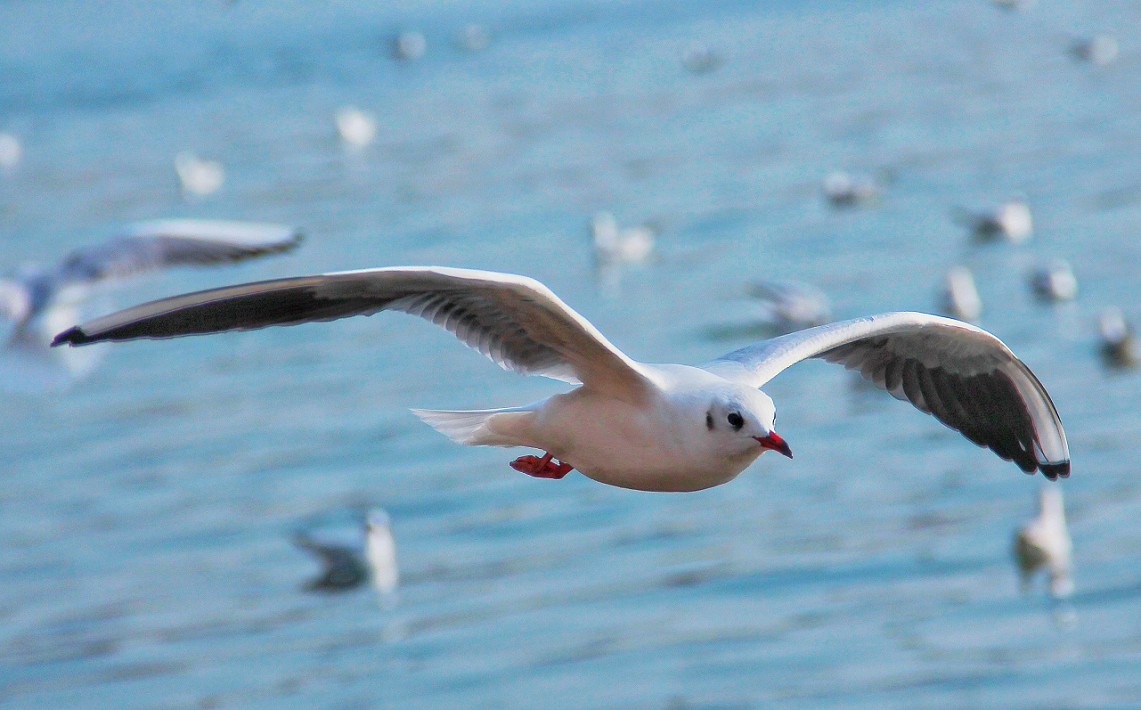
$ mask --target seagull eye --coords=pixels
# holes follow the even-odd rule
[[[743,418],[739,412],[733,412],[727,415],[727,420],[730,426],[735,430],[739,430],[743,426],[744,422]]]

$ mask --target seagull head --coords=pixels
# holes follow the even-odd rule
[[[775,406],[770,398],[760,390],[749,387],[742,387],[715,394],[706,412],[705,425],[710,434],[726,441],[727,447],[755,452],[758,444],[763,450],[774,450],[792,459],[791,447],[774,430],[776,414]]]

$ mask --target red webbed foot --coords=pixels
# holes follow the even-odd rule
[[[532,455],[522,456],[511,462],[510,466],[516,470],[537,478],[561,479],[574,469],[570,464],[554,461],[551,453],[546,453],[542,458]]]

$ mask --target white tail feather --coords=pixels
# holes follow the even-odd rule
[[[520,408],[506,408],[504,409],[457,411],[414,409],[410,410],[423,421],[458,443],[466,445],[502,446],[526,446],[521,425],[533,413],[529,410]]]

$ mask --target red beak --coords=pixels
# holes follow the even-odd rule
[[[765,449],[770,449],[778,452],[786,456],[791,459],[793,455],[789,446],[782,437],[771,431],[767,437],[754,437],[761,445]]]

